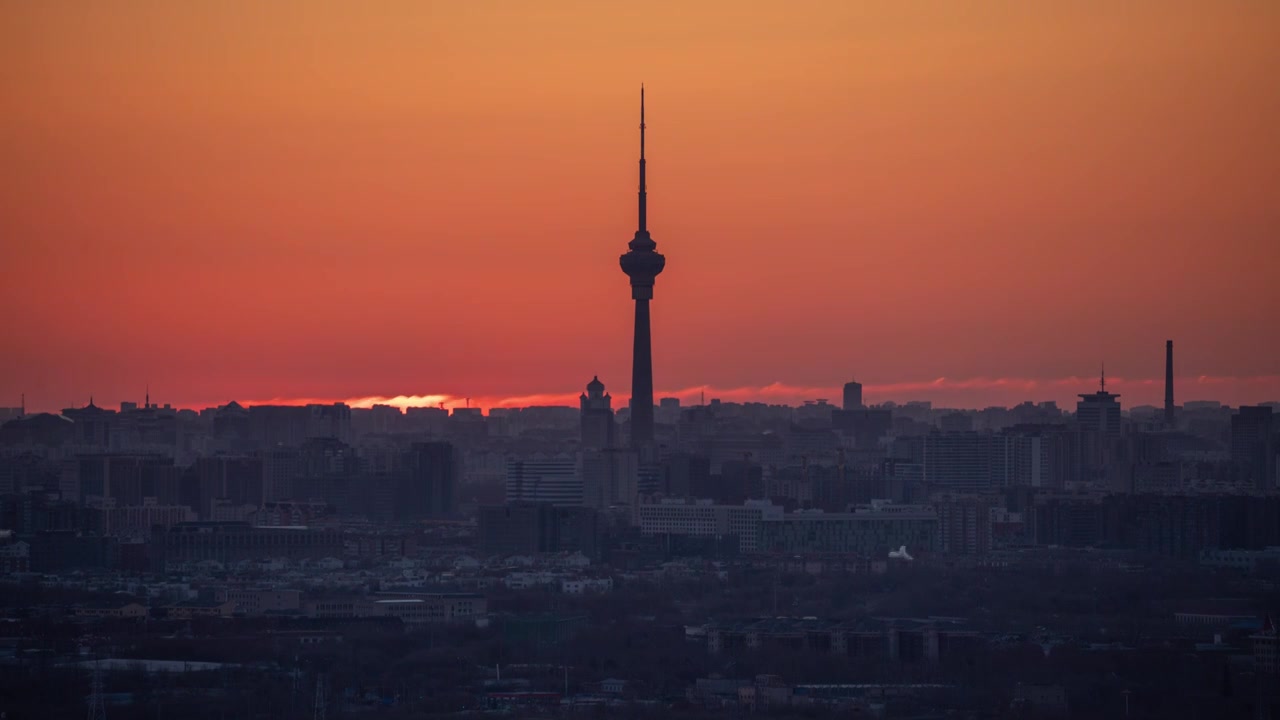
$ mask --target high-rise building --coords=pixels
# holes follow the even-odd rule
[[[1110,470],[1117,445],[1121,435],[1121,408],[1118,394],[1108,393],[1105,389],[1105,372],[1102,373],[1099,392],[1088,394],[1080,394],[1076,414],[1076,426],[1080,436],[1081,468],[1084,473],[1084,479],[1096,482],[1105,481]]]
[[[638,486],[640,470],[636,451],[626,448],[608,448],[604,449],[585,449],[582,454],[582,481],[585,505],[596,508],[603,509],[619,505],[634,505],[639,490]]]
[[[1079,395],[1080,399],[1077,405],[1076,422],[1080,431],[1118,438],[1121,430],[1121,408],[1118,394],[1108,393],[1105,389],[1105,372],[1101,378],[1099,392]]]
[[[1175,420],[1173,360],[1173,340],[1166,340],[1166,349],[1165,390],[1164,423],[1167,428],[1174,428],[1176,425]]]
[[[701,497],[708,491],[710,484],[710,461],[707,457],[684,453],[677,453],[666,459],[662,464],[663,476],[661,492],[668,497],[682,498]]]
[[[843,392],[843,400],[842,409],[848,411],[863,408],[862,393],[863,386],[855,381],[850,381],[844,385]]]
[[[599,514],[591,508],[557,507],[547,503],[516,503],[504,505],[480,507],[478,515],[478,537],[481,550],[487,554],[527,554],[569,552],[581,552],[589,557],[594,557],[598,554]]]
[[[81,408],[68,408],[63,410],[61,415],[74,423],[74,443],[86,448],[107,448],[111,446],[111,434],[110,429],[116,415],[114,411],[104,409],[95,405],[91,397],[88,405]]]
[[[832,412],[832,427],[842,434],[853,439],[854,447],[860,449],[872,449],[877,447],[881,438],[888,434],[892,423],[892,414],[890,410],[879,408],[858,408]]]
[[[398,514],[404,519],[416,519],[447,516],[453,512],[457,471],[454,446],[447,442],[426,442],[413,444],[406,458],[407,477],[401,488]]]
[[[939,419],[939,428],[944,432],[970,432],[974,430],[974,423],[973,416],[963,412],[957,411],[942,415]]]
[[[1268,406],[1242,406],[1231,418],[1231,454],[1233,463],[1241,480],[1252,484],[1255,489],[1262,491],[1274,490],[1276,470],[1276,450],[1272,408]]]
[[[940,551],[951,554],[982,555],[990,551],[992,544],[992,529],[990,513],[993,503],[986,497],[970,495],[942,495],[934,498],[932,504],[938,517],[938,528]]]
[[[673,397],[666,397],[658,399],[656,422],[660,424],[671,425],[675,425],[679,422],[681,407],[681,402],[679,398]]]
[[[267,502],[291,498],[294,485],[294,481],[305,474],[302,452],[297,447],[278,447],[262,451],[260,455],[262,461],[263,473],[262,484],[263,500]]]
[[[629,276],[635,308],[632,389],[630,422],[632,447],[643,452],[651,452],[654,444],[653,382],[649,303],[652,298],[655,278],[665,267],[665,257],[656,252],[656,245],[647,229],[647,211],[644,104],[644,91],[641,87],[640,155],[639,166],[638,229],[629,244],[629,251],[620,257],[620,267]]]
[[[525,458],[508,460],[506,479],[506,503],[524,502],[549,503],[559,506],[580,506],[584,504],[584,489],[582,477],[576,459],[569,455],[548,455],[537,454]]]
[[[581,443],[584,448],[595,449],[615,448],[615,424],[610,395],[606,393],[604,384],[599,381],[598,377],[594,377],[586,388],[586,392],[580,395],[581,427]]]
[[[990,434],[971,432],[933,432],[923,438],[923,470],[925,482],[940,489],[964,492],[980,492],[997,488],[1004,484],[1004,478],[995,476],[998,465],[992,461],[999,455],[994,451],[997,437]]]

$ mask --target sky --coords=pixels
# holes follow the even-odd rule
[[[0,0],[0,404],[45,409],[143,398],[183,406],[298,399],[506,404],[571,401],[595,374],[621,399],[630,383],[632,300],[617,260],[635,229],[638,88],[647,86],[650,229],[667,261],[652,303],[656,391],[790,402],[830,396],[852,376],[868,385],[868,398],[972,406],[1070,398],[1093,390],[1101,363],[1126,404],[1161,402],[1165,339],[1176,340],[1179,400],[1214,398],[1236,405],[1280,398],[1280,131],[1280,3],[1155,1],[917,3],[799,0],[792,2],[333,2]]]

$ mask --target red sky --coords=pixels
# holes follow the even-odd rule
[[[634,230],[637,88],[649,88],[650,227],[668,261],[654,300],[655,384],[661,393],[704,386],[771,400],[775,382],[802,399],[856,376],[883,398],[971,405],[1066,398],[1088,390],[1103,359],[1128,403],[1159,402],[1164,339],[1177,341],[1180,400],[1215,397],[1234,404],[1280,398],[1280,334],[1277,330],[1280,206],[1280,4],[1143,1],[1125,3],[675,2],[152,2],[41,1],[0,3],[0,339],[0,403],[45,409],[142,397],[185,405],[274,398],[342,399],[436,394],[487,399],[574,394],[596,373],[622,398],[630,375],[630,297],[616,260]]]

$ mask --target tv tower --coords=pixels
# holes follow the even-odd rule
[[[629,276],[635,308],[631,410],[631,444],[634,449],[641,450],[651,449],[654,444],[653,382],[649,303],[652,298],[655,279],[665,268],[665,257],[659,254],[647,228],[647,200],[645,146],[644,89],[642,84],[640,110],[640,145],[638,211],[638,229],[628,245],[629,251],[620,257],[621,270]]]

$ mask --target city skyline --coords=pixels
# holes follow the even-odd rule
[[[1024,402],[1056,402],[1061,409],[1070,410],[1080,393],[1097,389],[1098,377],[1069,376],[1055,379],[1005,378],[936,379],[893,383],[864,383],[863,388],[869,404],[931,402],[934,406],[973,410],[993,406],[1011,407]],[[547,406],[573,407],[578,404],[581,390],[517,395],[414,394],[337,397],[315,395],[181,399],[153,394],[152,402],[193,409],[220,406],[233,401],[246,405],[297,405],[344,403],[352,407],[366,408],[381,404],[397,407],[504,408]],[[843,383],[817,386],[801,386],[778,382],[756,387],[731,387],[704,385],[654,391],[655,402],[660,398],[677,397],[687,406],[717,399],[726,402],[754,402],[795,406],[822,399],[839,406]],[[1249,379],[1203,376],[1175,377],[1178,394],[1177,407],[1189,402],[1217,402],[1234,407],[1280,401],[1280,392],[1267,395],[1267,390],[1280,387],[1280,375]],[[1124,411],[1136,406],[1161,407],[1165,377],[1127,377],[1107,374],[1107,387],[1123,396]],[[29,395],[25,397],[27,412],[55,412],[63,408],[83,406],[92,398],[99,407],[116,407],[122,402],[141,402],[143,395],[106,396],[91,393],[81,398],[72,397],[63,402],[47,402]],[[1245,386],[1259,388],[1243,398],[1223,389]],[[628,392],[619,391],[616,397],[628,399]],[[18,407],[19,399],[7,404]]]
[[[1279,3],[1134,0],[1122,4],[654,1],[638,6],[582,0],[536,2],[273,0],[267,3],[43,0],[0,4],[5,129],[0,138],[0,462],[0,717],[123,719],[621,717],[642,720],[767,717],[820,719],[1280,717],[1280,335],[1274,328],[1280,293]]]
[[[260,398],[360,398],[430,393],[501,400],[546,394],[570,396],[594,373],[627,396],[629,298],[619,297],[611,239],[630,232],[635,82],[660,88],[661,127],[647,138],[663,165],[648,179],[676,265],[664,275],[664,314],[653,325],[657,394],[709,384],[765,399],[775,381],[799,388],[835,388],[849,375],[896,388],[881,397],[981,405],[1073,397],[1103,359],[1117,375],[1156,381],[1147,403],[1159,405],[1159,343],[1177,337],[1181,386],[1205,376],[1205,395],[1234,405],[1280,398],[1280,337],[1264,332],[1280,299],[1272,279],[1280,110],[1268,73],[1280,56],[1269,36],[1277,8],[1141,2],[1122,9],[913,10],[889,4],[816,3],[810,16],[766,9],[688,8],[658,3],[642,13],[565,5],[482,18],[448,7],[351,18],[333,6],[298,12],[122,4],[110,10],[47,3],[6,6],[4,58],[31,80],[14,86],[0,208],[7,273],[0,300],[19,311],[1,317],[0,397],[42,408],[140,397],[145,382],[181,406]],[[955,378],[955,391],[929,385],[938,377]]]

